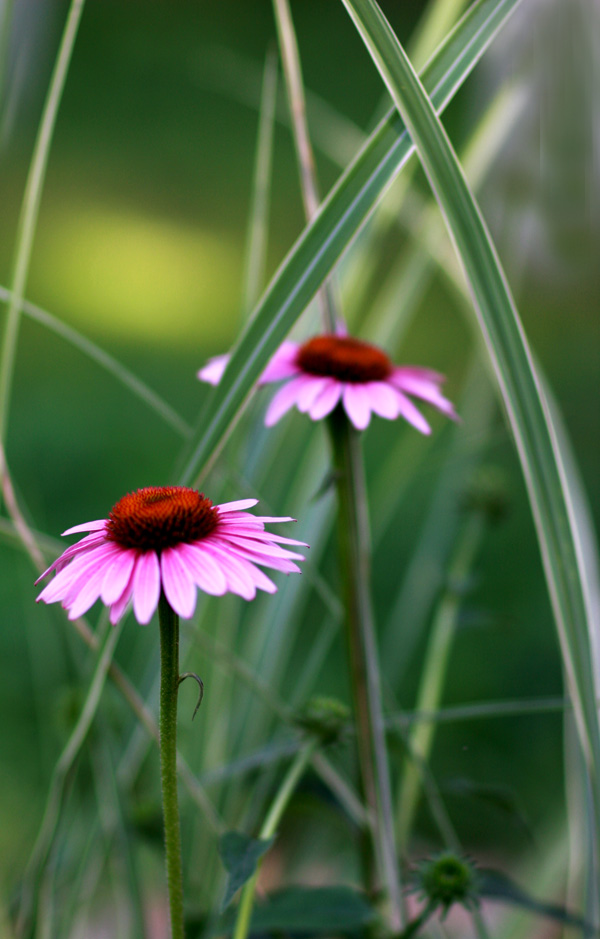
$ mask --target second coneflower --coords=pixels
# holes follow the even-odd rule
[[[453,405],[440,391],[445,376],[425,368],[394,365],[384,351],[365,341],[341,334],[324,334],[312,338],[303,344],[287,341],[280,346],[260,378],[260,384],[282,381],[286,382],[275,394],[267,410],[264,423],[271,427],[294,406],[314,420],[323,419],[341,404],[353,425],[360,431],[369,425],[372,412],[387,419],[402,417],[424,434],[430,434],[430,426],[409,396],[422,400],[453,419],[456,415]],[[219,356],[210,360],[198,374],[199,379],[218,385],[227,365],[229,356]]]

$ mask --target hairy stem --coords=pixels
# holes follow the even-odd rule
[[[183,900],[181,845],[177,784],[177,757],[176,740],[177,702],[179,682],[179,620],[162,592],[159,604],[161,673],[160,686],[160,712],[159,721],[161,778],[164,824],[167,881],[172,939],[184,939]]]

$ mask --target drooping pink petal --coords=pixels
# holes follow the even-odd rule
[[[402,374],[391,376],[395,386],[406,393],[414,395],[429,403],[452,419],[458,419],[453,404],[442,395],[437,384],[427,379],[420,376]]]
[[[259,379],[259,385],[278,381],[290,377],[299,373],[299,368],[296,363],[296,359],[299,346],[296,342],[284,341],[270,360]]]
[[[257,516],[245,514],[245,519],[248,524],[254,525],[257,523],[263,528],[265,523],[272,523],[295,522],[298,520],[293,517],[277,517]]]
[[[217,531],[206,538],[204,544],[215,544],[219,547],[232,548],[245,547],[253,551],[258,555],[263,555],[267,557],[276,557],[285,558],[289,560],[304,560],[304,556],[294,552],[289,551],[274,544],[266,543],[261,542],[255,539],[239,536],[231,541],[223,539]]]
[[[275,542],[303,547],[310,547],[307,543],[302,542],[298,540],[275,534],[269,531],[249,528],[227,528],[224,526],[220,526],[217,533],[220,537],[227,538],[234,546],[239,537],[255,539],[262,542]]]
[[[197,376],[200,380],[215,386],[218,385],[225,371],[230,359],[230,354],[223,354],[211,358],[203,368],[198,371]]]
[[[138,555],[133,573],[133,607],[135,616],[139,623],[145,625],[149,623],[157,607],[160,595],[161,581],[160,567],[156,551],[147,551]]]
[[[247,560],[243,561],[247,565],[251,577],[252,577],[256,587],[268,593],[273,594],[277,592],[277,587],[273,581],[261,570],[251,562]]]
[[[305,375],[300,375],[281,387],[276,393],[270,403],[265,416],[265,426],[270,427],[277,423],[297,402],[297,397],[299,392],[305,385],[307,380]]]
[[[385,382],[371,382],[364,386],[368,392],[370,407],[373,412],[386,419],[394,419],[398,417],[400,409],[397,393],[395,389]]]
[[[79,594],[83,591],[87,591],[88,584],[92,581],[96,582],[96,574],[100,575],[99,589],[98,596],[100,591],[105,572],[115,556],[115,552],[99,554],[99,551],[89,563],[80,563],[72,562],[68,569],[71,576],[68,586],[62,592],[60,599],[65,608],[71,608],[76,601]]]
[[[227,584],[225,576],[211,553],[210,548],[201,543],[179,545],[179,554],[196,585],[206,593],[216,596],[224,595],[227,591]]]
[[[254,599],[256,592],[254,582],[245,569],[241,560],[225,550],[221,550],[217,545],[212,544],[211,547],[214,558],[221,568],[227,581],[227,586],[229,591],[238,595],[247,600]]]
[[[109,618],[112,625],[116,625],[123,615],[131,599],[133,588],[133,571],[130,576],[128,584],[117,601],[111,605]]]
[[[418,410],[411,400],[398,390],[400,412],[404,418],[418,430],[427,435],[431,433],[431,429],[428,423]]]
[[[105,575],[101,593],[102,600],[108,607],[117,601],[126,588],[133,570],[134,564],[138,553],[133,549],[128,549],[120,552],[112,562]]]
[[[216,507],[219,511],[219,515],[234,512],[239,512],[244,509],[252,507],[258,503],[259,499],[244,499],[221,504],[217,505]]]
[[[35,586],[50,573],[55,570],[60,571],[72,557],[88,552],[95,547],[106,542],[104,534],[93,533],[68,548],[38,577],[34,583]]]
[[[369,425],[371,413],[369,393],[366,387],[360,384],[347,383],[344,388],[343,395],[343,405],[350,420],[358,430],[363,430]]]
[[[299,391],[297,397],[297,408],[301,413],[305,413],[309,411],[319,396],[325,389],[330,382],[330,379],[326,377],[306,376],[306,383]]]
[[[185,619],[189,618],[193,615],[196,603],[196,588],[192,576],[179,555],[178,549],[182,546],[178,545],[172,548],[168,548],[161,552],[160,564],[164,593],[172,609],[180,616]]]
[[[101,563],[107,554],[114,555],[114,545],[112,551],[106,551],[106,546],[102,545],[92,550],[74,558],[71,562],[55,575],[53,579],[42,591],[37,598],[37,602],[42,601],[48,603],[64,599],[83,575],[84,577]]]
[[[269,557],[255,552],[250,548],[246,548],[239,545],[234,548],[230,549],[235,554],[256,564],[259,564],[287,574],[300,572],[299,566],[292,561],[283,558]]]
[[[69,612],[68,616],[69,620],[74,620],[85,614],[97,600],[100,595],[106,571],[111,563],[111,557],[103,559],[80,579],[63,602],[64,606],[68,608]]]
[[[315,421],[323,418],[333,411],[340,399],[343,389],[343,384],[335,379],[329,379],[329,383],[325,387],[308,412],[310,418]]]
[[[396,376],[416,379],[426,381],[438,385],[443,384],[446,379],[445,375],[436,371],[426,368],[418,366],[395,366],[392,373],[392,377]]]
[[[104,530],[106,526],[106,518],[98,520],[80,524],[72,527],[62,532],[62,536],[67,536],[76,533],[86,531],[90,532]]]

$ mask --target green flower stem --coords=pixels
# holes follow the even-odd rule
[[[318,738],[311,737],[299,751],[289,769],[277,793],[259,834],[260,840],[268,840],[273,836],[294,791],[313,755],[319,743]],[[260,868],[260,861],[254,873],[244,886],[239,905],[233,939],[246,939],[249,933],[256,889]]]
[[[461,589],[470,573],[485,530],[485,516],[481,511],[474,511],[468,518],[455,550],[448,574],[448,585],[441,598],[436,611],[427,648],[416,706],[417,713],[434,713],[439,707],[462,600]],[[412,728],[407,741],[409,755],[398,793],[396,827],[399,846],[406,847],[412,826],[421,785],[421,765],[428,763],[437,727],[434,721],[420,723]]]
[[[397,939],[411,939],[418,934],[420,930],[435,911],[438,905],[434,902],[428,904],[417,917],[410,921],[403,930],[397,937]]]
[[[176,742],[177,703],[179,683],[179,619],[170,606],[162,592],[159,607],[161,672],[160,683],[160,714],[159,719],[161,775],[167,878],[172,939],[184,939],[183,900],[181,847],[179,814],[177,790]]]
[[[392,805],[381,694],[381,684],[370,590],[370,544],[365,482],[359,434],[351,425],[342,409],[338,406],[329,420],[339,503],[338,517],[340,562],[345,608],[345,618],[356,723],[358,752],[364,797],[373,819],[373,841],[379,873],[387,891],[390,914],[390,926],[396,931],[402,927],[403,917],[399,869],[394,840]]]

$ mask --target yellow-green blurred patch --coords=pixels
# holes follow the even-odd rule
[[[228,340],[235,325],[239,304],[241,258],[237,246],[215,232],[176,223],[171,220],[118,211],[87,204],[83,206],[70,205],[46,209],[35,253],[35,295],[57,316],[66,318],[82,331],[146,343],[181,345],[197,339],[204,346],[215,346]]]

